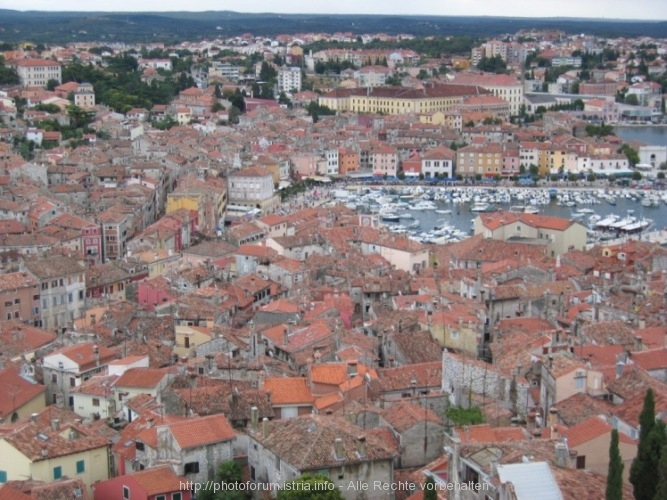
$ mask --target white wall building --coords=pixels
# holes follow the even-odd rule
[[[293,93],[300,92],[302,87],[302,79],[301,68],[297,67],[290,67],[286,68],[281,68],[278,72],[278,92]]]

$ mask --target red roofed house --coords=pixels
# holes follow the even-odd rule
[[[192,499],[192,493],[185,488],[185,483],[189,480],[185,477],[177,476],[169,466],[165,465],[121,476],[94,484],[94,500],[124,499],[139,500],[188,500]]]
[[[87,380],[94,375],[106,370],[106,364],[117,358],[115,352],[103,346],[99,346],[92,343],[81,343],[59,349],[44,357],[42,364],[44,382],[47,388],[47,398],[49,402],[61,404],[70,407],[74,404],[69,389],[79,386],[83,381]]]
[[[223,414],[218,414],[199,418],[192,418],[155,427],[155,441],[140,438],[143,434],[139,435],[136,441],[136,458],[140,467],[150,468],[169,463],[176,474],[187,476],[187,481],[200,482],[215,479],[216,468],[219,463],[233,458],[233,442],[237,435]]]
[[[262,389],[269,392],[271,396],[271,402],[276,418],[290,418],[302,415],[309,415],[312,410],[314,399],[307,381],[305,378],[297,377],[277,377],[265,379],[263,384]]]
[[[567,439],[567,445],[570,451],[576,452],[576,468],[581,469],[588,469],[606,476],[608,471],[609,461],[609,450],[612,428],[604,418],[594,416],[562,432]],[[637,453],[637,442],[619,431],[619,451],[624,464],[623,475],[624,481],[628,481],[631,464]]]
[[[586,226],[571,220],[537,214],[519,213],[500,211],[498,212],[480,214],[474,221],[474,235],[483,234],[487,238],[504,241],[521,242],[536,245],[543,245],[547,249],[547,254],[553,257],[566,254],[570,249],[584,250],[586,243]]]
[[[20,376],[18,372],[15,368],[10,367],[0,371],[0,393],[5,395],[0,401],[0,422],[15,422],[41,410],[45,407],[45,392],[46,388],[40,384],[32,383]]]
[[[380,426],[389,427],[397,438],[401,452],[399,460],[400,468],[411,468],[425,465],[442,455],[444,439],[444,428],[442,420],[432,409],[420,407],[410,403],[403,401],[390,407],[388,411],[380,415]]]
[[[169,372],[163,369],[151,368],[131,368],[123,373],[114,385],[119,401],[131,398],[139,394],[147,394],[160,399],[163,391],[172,378]]]

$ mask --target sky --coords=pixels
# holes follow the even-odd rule
[[[151,0],[66,0],[58,2],[51,0],[0,0],[0,8],[19,10],[97,11],[118,12],[140,11],[145,12],[168,11],[188,11],[229,10],[240,12],[309,13],[320,14],[386,14],[494,16],[513,17],[572,17],[622,19],[667,20],[667,1],[663,0],[478,0],[339,0],[332,1],[316,0],[252,0],[244,2],[227,2],[219,0],[162,0],[158,2]]]

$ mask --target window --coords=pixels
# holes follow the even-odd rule
[[[130,491],[129,487],[125,486],[123,486],[123,500],[130,500]]]
[[[585,469],[586,463],[586,457],[584,456],[577,456],[576,463],[576,468],[579,469]]]
[[[0,470],[0,483],[6,483],[7,481],[7,472],[3,470]]]
[[[172,493],[172,500],[182,500],[182,493],[180,492],[175,492],[177,493]]]
[[[584,387],[584,383],[585,377],[576,377],[575,380],[575,388],[578,389],[583,389]]]
[[[52,373],[51,378],[51,380],[53,384],[57,384],[57,375],[56,373]]]
[[[166,495],[159,495],[155,497],[155,500],[166,500]]]
[[[143,451],[145,450],[144,443],[136,440],[135,445],[136,450]]]
[[[60,466],[58,466],[53,468],[53,479],[56,480],[60,479],[62,476],[62,467]]]
[[[84,473],[85,471],[85,462],[84,460],[80,460],[76,462],[76,473],[79,474]]]
[[[70,377],[70,387],[74,387],[76,386],[76,382],[74,377]]]
[[[184,474],[194,474],[199,473],[199,463],[197,462],[189,462],[191,463],[186,463],[184,467]]]
[[[92,405],[98,407],[100,406],[100,400],[97,398],[93,398],[92,401]]]

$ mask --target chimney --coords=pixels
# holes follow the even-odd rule
[[[211,371],[213,368],[213,361],[214,357],[212,354],[208,354],[205,356],[206,360],[207,370]]]
[[[570,468],[576,469],[577,458],[578,452],[575,450],[569,450],[568,454],[569,456],[569,463],[566,465]]]
[[[289,339],[290,330],[288,325],[288,327],[284,329],[283,338],[283,346],[284,346],[288,345]]]
[[[45,447],[41,447],[41,454],[44,458],[48,457],[48,449]]]
[[[555,443],[556,464],[558,467],[565,468],[568,466],[569,452],[566,444],[562,442]]]
[[[92,314],[90,315],[90,319],[91,325],[97,324],[96,323],[96,314]]]
[[[39,416],[39,414],[37,413],[32,413],[30,416],[30,418],[31,422],[36,423]]]
[[[154,418],[149,418],[148,417],[147,422],[149,428],[153,428],[154,426]]]
[[[642,351],[643,349],[643,340],[641,336],[636,336],[634,340],[634,350],[637,351]]]
[[[557,426],[557,411],[554,407],[549,410],[548,423],[549,427],[551,431],[551,439],[558,439],[559,437]]]
[[[366,437],[362,435],[357,437],[358,449],[358,453],[360,457],[361,458],[365,458],[367,454],[366,445]]]
[[[338,460],[342,460],[344,459],[343,448],[343,440],[340,438],[336,438],[335,441],[335,459]]]
[[[56,419],[52,419],[51,422],[51,427],[53,431],[58,431],[60,427],[60,420]]]
[[[350,378],[354,377],[358,374],[357,368],[358,362],[355,360],[351,360],[347,362],[347,373]]]
[[[264,417],[262,420],[262,434],[264,438],[267,438],[269,434],[269,422],[268,418]]]
[[[231,395],[232,404],[236,405],[237,403],[238,405],[238,397],[239,393],[238,388],[234,387],[234,388]]]
[[[258,407],[252,405],[251,410],[251,429],[252,433],[257,433],[258,431]]]

